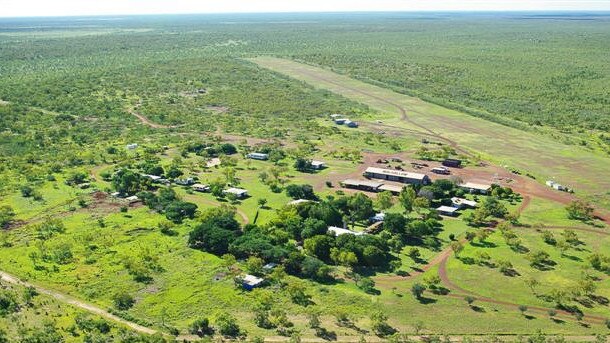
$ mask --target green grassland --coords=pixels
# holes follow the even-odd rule
[[[258,335],[272,340],[323,339],[310,324],[311,313],[319,313],[322,327],[339,341],[397,339],[405,337],[376,334],[371,314],[380,311],[387,315],[389,325],[405,335],[511,335],[543,333],[586,337],[609,332],[604,321],[587,322],[586,316],[610,317],[610,308],[601,301],[586,305],[570,301],[586,314],[584,322],[560,313],[555,321],[540,313],[524,316],[514,306],[475,301],[477,312],[465,302],[462,290],[429,288],[419,300],[412,293],[413,286],[427,283],[442,271],[438,257],[449,256],[446,264],[449,281],[477,295],[529,306],[554,307],[541,296],[557,288],[572,288],[584,271],[595,277],[597,299],[610,298],[607,273],[591,269],[588,257],[595,252],[606,254],[610,246],[606,235],[577,230],[581,243],[563,254],[542,240],[539,226],[566,226],[606,232],[603,228],[568,219],[563,205],[534,197],[522,213],[514,232],[529,251],[545,250],[556,264],[543,272],[531,266],[526,252],[514,252],[497,230],[483,242],[463,240],[472,232],[483,232],[463,219],[476,211],[466,209],[459,218],[441,218],[435,233],[408,241],[388,256],[402,263],[396,269],[331,265],[333,279],[322,281],[293,274],[250,293],[235,284],[233,276],[246,273],[250,263],[243,259],[228,267],[221,256],[189,247],[189,236],[210,209],[225,205],[235,207],[237,222],[269,228],[286,215],[287,185],[312,185],[321,203],[355,193],[341,189],[336,180],[357,176],[368,153],[416,157],[422,138],[447,143],[442,137],[457,141],[462,148],[475,154],[468,167],[480,158],[575,187],[578,195],[593,200],[596,206],[609,208],[608,182],[603,172],[610,164],[607,154],[607,88],[606,29],[596,20],[564,26],[548,19],[541,27],[513,17],[497,21],[466,16],[422,18],[405,15],[323,15],[289,14],[282,16],[141,17],[109,22],[86,19],[78,25],[68,19],[39,19],[31,29],[27,19],[5,20],[0,36],[0,206],[10,206],[16,215],[0,234],[0,269],[38,286],[66,294],[159,332],[186,335],[195,320],[231,313],[250,339]],[[128,168],[140,173],[149,165],[178,170],[202,183],[218,182],[248,189],[250,197],[240,200],[191,191],[190,187],[172,186],[178,198],[198,205],[195,216],[172,224],[170,232],[160,229],[169,222],[164,212],[109,196],[116,188],[110,180],[114,172]],[[81,312],[40,294],[30,306],[0,319],[0,327],[13,341],[24,335],[21,328],[33,328],[50,319],[67,342],[84,342],[89,333],[71,329]],[[264,304],[285,315],[294,326],[286,333],[254,324],[257,310]],[[221,155],[222,165],[206,168],[210,156],[190,151],[194,145],[228,143],[237,147],[237,154]],[[489,265],[464,263],[480,257],[485,251],[493,262],[509,259],[519,276],[508,277]],[[285,155],[277,161],[247,160],[244,154],[271,146]],[[315,172],[299,172],[294,167],[297,157],[326,161],[328,168]],[[328,117],[339,112],[361,123],[360,129],[335,126]],[[113,323],[106,341],[128,341],[129,333]],[[302,286],[311,301],[306,306],[294,300],[290,288]],[[408,224],[431,215],[431,207],[404,215]],[[120,293],[133,297],[133,307],[119,310],[115,300]],[[57,218],[66,229],[51,233],[41,231],[40,224],[52,223]],[[500,200],[510,214],[520,209],[520,200]],[[404,210],[395,197],[385,213],[402,214]],[[450,246],[461,240],[465,247],[459,259],[452,255]],[[525,284],[532,276],[541,283],[535,295]],[[146,266],[147,280],[135,280],[137,266]],[[371,278],[374,290],[365,291],[357,278]],[[404,107],[411,122],[404,121],[396,105]],[[354,230],[363,231],[370,224],[361,219]],[[83,178],[87,186],[69,185],[74,178]],[[551,54],[554,59],[541,70],[537,66]],[[408,256],[412,248],[418,248],[419,259]],[[274,175],[271,182],[263,182],[261,174]],[[346,313],[353,325],[339,322]],[[391,241],[385,230],[375,236]],[[140,144],[136,150],[125,149],[131,143]],[[291,61],[285,57],[338,71]],[[10,292],[21,293],[18,286],[10,286]],[[552,229],[559,240],[562,230]]]

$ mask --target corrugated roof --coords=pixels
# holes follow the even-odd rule
[[[370,173],[386,175],[394,176],[411,179],[424,180],[426,176],[425,174],[416,173],[408,172],[397,170],[385,169],[374,167],[368,167],[365,172],[366,173]]]

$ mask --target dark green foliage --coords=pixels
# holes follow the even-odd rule
[[[317,200],[317,197],[313,191],[313,187],[309,185],[299,185],[291,184],[286,187],[286,194],[290,197],[294,199],[298,199]]]
[[[236,337],[240,335],[241,331],[238,325],[236,320],[233,316],[226,312],[223,312],[216,316],[215,324],[218,331],[221,335],[231,337]]]
[[[214,332],[213,328],[209,325],[209,321],[208,318],[202,318],[204,319],[199,319],[195,321],[190,325],[189,330],[190,333],[198,336],[201,337],[212,335]]]
[[[4,317],[8,315],[17,311],[19,307],[19,305],[15,296],[12,291],[6,290],[0,290],[0,317]]]
[[[125,292],[120,292],[122,293],[118,293],[113,296],[113,300],[115,307],[119,310],[127,310],[131,308],[135,303],[135,299],[129,294]]]
[[[114,174],[112,178],[112,184],[115,190],[120,193],[124,195],[133,195],[142,190],[146,189],[146,181],[137,173],[133,171],[126,169],[121,169]]]

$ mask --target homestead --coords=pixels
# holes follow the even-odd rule
[[[547,182],[546,180],[546,185],[556,190],[561,191],[566,191],[570,190],[566,187],[554,181],[548,180]]]
[[[228,188],[230,189],[223,190],[223,194],[227,195],[231,194],[236,196],[238,198],[244,198],[248,196],[248,191],[244,189],[236,188]]]
[[[489,184],[483,184],[471,182],[467,182],[465,183],[460,185],[459,187],[471,193],[486,194],[491,190],[491,185]]]
[[[303,199],[297,199],[299,200],[294,200],[289,202],[288,205],[295,206],[305,203],[313,202],[311,201],[313,200]]]
[[[388,191],[395,195],[397,195],[401,193],[404,188],[404,186],[395,185],[389,184],[384,184],[377,189],[380,191]]]
[[[268,154],[264,153],[260,153],[254,152],[256,153],[250,153],[245,156],[250,159],[261,160],[268,160],[269,156]]]
[[[408,172],[397,170],[385,169],[373,167],[369,167],[364,171],[364,176],[368,178],[383,179],[383,180],[394,181],[409,184],[421,185],[425,185],[430,183],[430,179],[427,175],[423,174]]]

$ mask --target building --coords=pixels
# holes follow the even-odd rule
[[[346,234],[358,236],[366,234],[362,232],[357,232],[347,229],[337,227],[333,226],[329,226],[328,229],[328,231],[336,236],[338,236]]]
[[[125,202],[126,201],[130,204],[136,203],[140,201],[139,197],[138,197],[134,195],[135,196],[130,196],[125,198]]]
[[[326,168],[326,166],[325,162],[321,161],[313,160],[311,162],[311,167],[316,170],[318,170]]]
[[[461,168],[462,161],[457,159],[445,159],[442,163],[442,165],[446,167],[457,168]]]
[[[487,194],[491,189],[491,185],[489,184],[482,184],[470,182],[466,182],[468,183],[461,184],[459,187],[468,191],[471,193]]]
[[[451,198],[451,199],[453,207],[460,209],[465,208],[474,208],[478,205],[476,201],[473,201],[461,198],[455,197]]]
[[[360,190],[374,192],[378,192],[380,187],[384,185],[383,184],[378,182],[367,180],[348,179],[341,182],[341,185],[346,188],[358,189]]]
[[[223,190],[224,195],[231,194],[235,195],[238,198],[244,198],[248,196],[248,191],[244,189],[236,188],[228,188],[230,189]]]
[[[385,169],[373,167],[369,167],[365,170],[364,175],[365,177],[393,181],[410,184],[420,184],[425,185],[430,183],[430,178],[424,174],[414,173],[397,170]]]
[[[432,168],[431,171],[432,172],[436,174],[446,175],[450,174],[450,170],[444,167],[434,167],[436,168]]]
[[[385,218],[385,213],[381,212],[382,213],[377,213],[377,214],[369,218],[369,221],[375,223],[383,221]]]
[[[331,114],[330,116],[333,120],[339,118],[344,117],[344,115],[340,114]]]
[[[358,123],[350,120],[346,120],[343,124],[350,128],[357,128],[359,126]]]
[[[134,143],[130,144],[129,144],[125,147],[129,150],[133,150],[137,148],[138,148],[138,144]]]
[[[192,189],[198,192],[206,192],[210,191],[210,189],[209,185],[201,184],[194,184],[193,186],[192,184]]]
[[[262,153],[258,153],[254,152],[256,153],[250,153],[245,156],[250,159],[263,160],[268,160],[269,156],[268,154]]]
[[[255,288],[262,286],[265,280],[261,278],[254,276],[255,275],[246,274],[242,279],[242,284],[243,288],[249,291],[251,291]]]
[[[446,206],[441,206],[435,210],[441,215],[450,216],[455,216],[459,213],[456,211],[460,210],[458,208]]]
[[[349,119],[345,118],[335,118],[334,121],[334,123],[338,125],[342,125],[347,121],[349,121]]]
[[[306,203],[312,202],[312,200],[304,199],[297,199],[299,200],[294,200],[289,202],[288,205],[296,206],[301,204]]]
[[[174,182],[179,185],[187,186],[192,185],[196,182],[195,181],[194,179],[189,177],[190,178],[180,179],[175,179]]]
[[[566,191],[567,189],[567,188],[560,184],[554,181],[552,181],[548,180],[550,181],[546,181],[546,185],[556,190],[561,191]]]
[[[389,184],[383,184],[380,188],[379,186],[379,191],[388,191],[395,195],[397,195],[401,193],[404,188],[404,186],[393,185]]]

